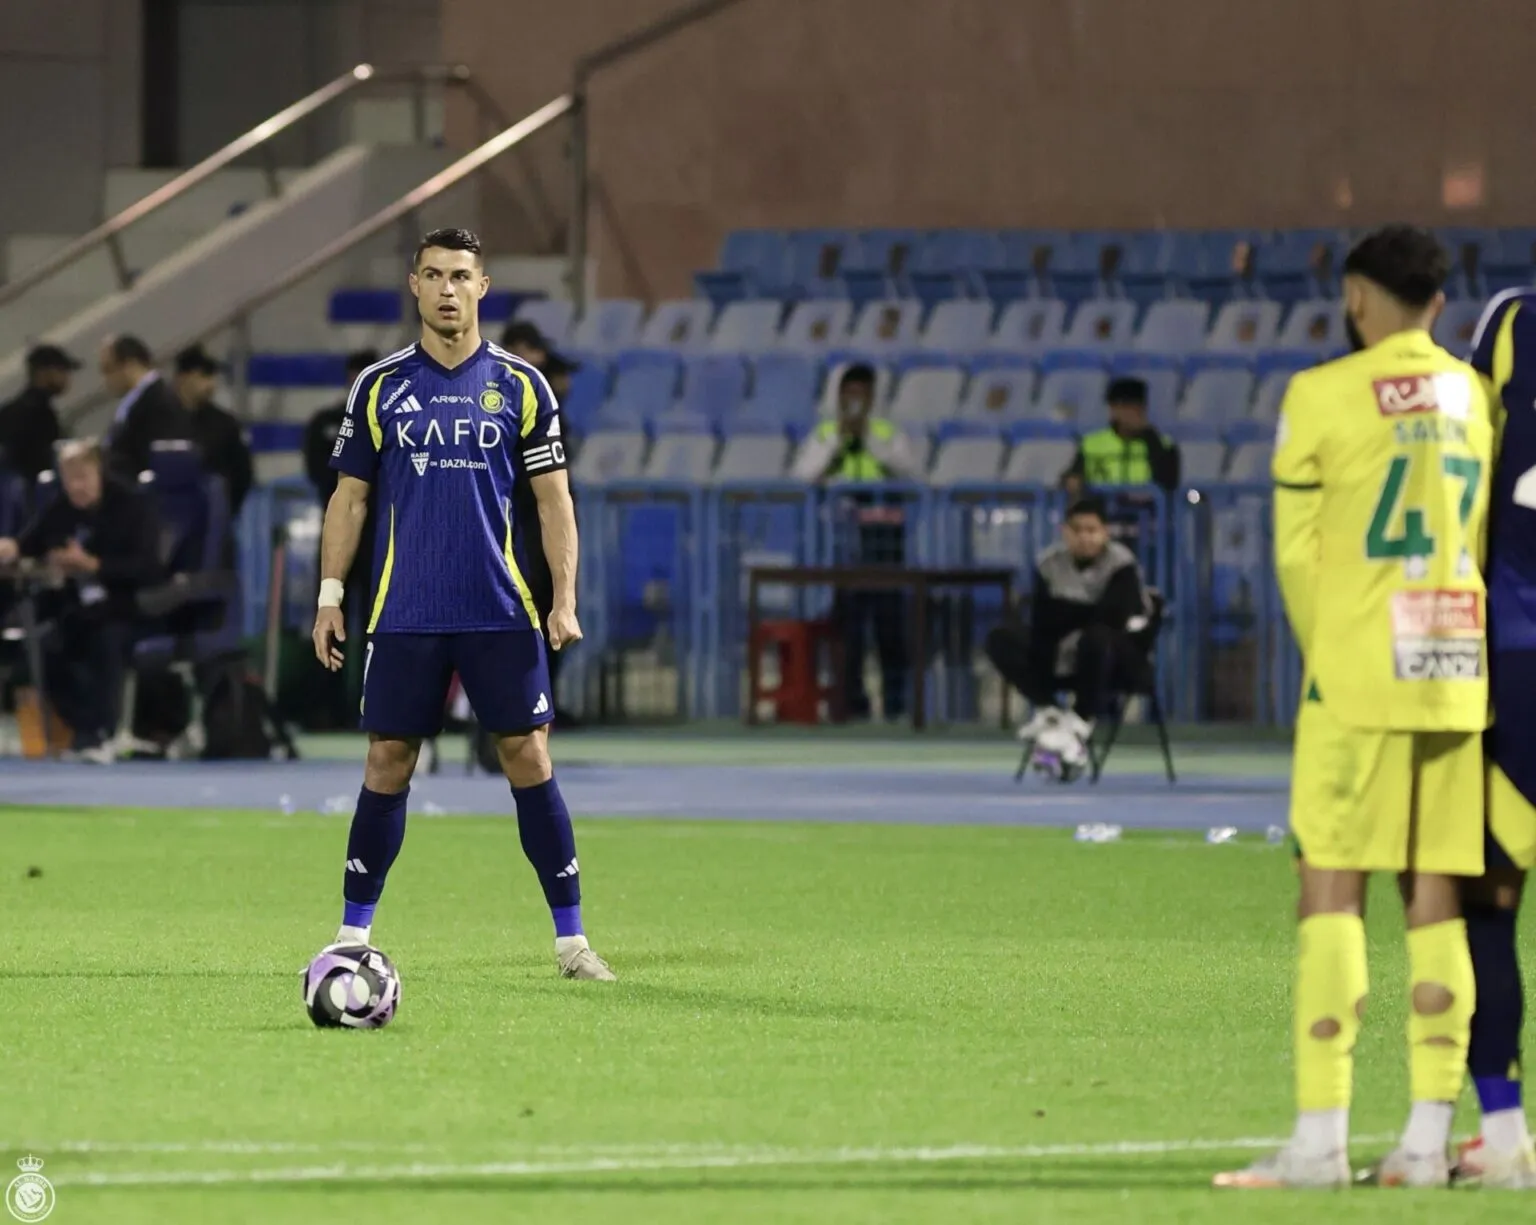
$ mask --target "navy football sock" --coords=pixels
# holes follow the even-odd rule
[[[1517,1108],[1521,1105],[1520,1062],[1520,1038],[1523,1022],[1523,993],[1517,952],[1516,911],[1473,902],[1465,906],[1465,922],[1476,982],[1476,1006],[1472,1021],[1468,1065],[1484,1115]]]
[[[554,919],[557,937],[581,935],[580,888],[574,836],[569,812],[555,778],[536,786],[512,789],[516,807],[521,844],[538,877]]]
[[[370,927],[387,875],[402,846],[405,832],[409,787],[394,795],[377,793],[364,786],[360,791],[349,835],[343,892],[345,900],[343,926]]]

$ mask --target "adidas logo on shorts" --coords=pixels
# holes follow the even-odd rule
[[[541,692],[533,709],[533,715],[542,715],[549,712],[550,707],[547,695]]]

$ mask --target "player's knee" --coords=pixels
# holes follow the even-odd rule
[[[365,769],[365,784],[369,790],[382,794],[395,794],[403,790],[411,780],[420,747],[419,741],[384,739],[370,740]]]
[[[500,736],[497,740],[497,750],[504,774],[512,786],[519,788],[537,786],[552,778],[552,764],[549,756],[547,729],[540,728],[530,733]]]

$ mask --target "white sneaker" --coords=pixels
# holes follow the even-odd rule
[[[1481,1137],[1460,1145],[1458,1159],[1452,1172],[1453,1182],[1465,1185],[1478,1185],[1490,1189],[1521,1190],[1536,1190],[1536,1151],[1529,1142],[1521,1148],[1505,1151],[1491,1149]]]
[[[1449,1186],[1451,1178],[1451,1164],[1447,1153],[1413,1153],[1399,1146],[1373,1167],[1365,1172],[1362,1181],[1381,1187],[1427,1188]]]
[[[1350,1186],[1351,1170],[1346,1150],[1341,1149],[1325,1155],[1308,1154],[1289,1144],[1271,1156],[1260,1159],[1244,1169],[1220,1173],[1214,1176],[1212,1185],[1218,1188],[1241,1189],[1313,1188],[1338,1188]]]
[[[1066,715],[1061,709],[1053,706],[1044,706],[1034,710],[1030,718],[1019,726],[1017,734],[1018,739],[1024,742],[1037,740],[1050,729],[1059,725]]]
[[[596,981],[616,981],[616,976],[606,962],[595,954],[583,939],[579,944],[573,942],[569,947],[556,951],[561,978]]]

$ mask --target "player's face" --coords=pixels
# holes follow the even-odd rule
[[[1095,514],[1080,514],[1069,519],[1064,527],[1065,541],[1069,551],[1076,560],[1090,563],[1102,553],[1108,542],[1108,533],[1105,523]]]
[[[410,288],[418,303],[418,311],[424,325],[443,336],[456,336],[478,325],[478,304],[490,285],[478,256],[471,252],[428,247],[421,255],[417,267],[409,279]]]

